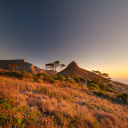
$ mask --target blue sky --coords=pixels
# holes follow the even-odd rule
[[[1,0],[0,3],[0,59],[24,59],[29,62],[44,69],[45,64],[53,61],[58,60],[62,63],[68,64],[72,61],[76,61],[80,67],[89,70],[97,70],[108,73],[112,77],[128,77],[127,65],[128,65],[128,25],[128,1],[124,0],[60,0]]]

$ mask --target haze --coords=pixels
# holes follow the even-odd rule
[[[0,3],[0,59],[24,59],[29,62],[44,69],[46,63],[52,62],[58,60],[63,63],[67,65],[73,60],[77,62],[79,66],[85,69],[90,70],[98,70],[104,73],[108,73],[112,78],[119,77],[123,77],[128,78],[128,70],[127,72],[128,64],[128,12],[128,1],[124,0],[59,0],[26,0],[19,0],[21,1],[13,0],[1,0]]]

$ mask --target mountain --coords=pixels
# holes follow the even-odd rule
[[[92,76],[97,75],[95,74],[94,73],[83,69],[79,67],[75,61],[72,61],[65,69],[58,73],[58,75],[64,75],[62,76],[73,75],[79,77],[86,78],[87,79],[91,79]]]
[[[0,60],[0,68],[7,70],[9,70],[9,66],[7,65],[12,64],[10,65],[15,64],[18,66],[15,68],[15,71],[25,71],[29,72],[33,74],[41,73],[46,72],[42,69],[40,69],[40,68],[35,66],[30,63],[24,61],[26,60],[23,59],[18,59],[14,60]]]
[[[111,88],[115,90],[120,93],[128,93],[128,85],[123,83],[118,82],[106,79],[106,78],[101,77],[98,75],[90,71],[86,70],[83,69],[79,67],[75,61],[72,61],[65,69],[58,73],[56,74],[59,75],[66,76],[71,75],[87,79],[91,79],[92,80],[96,79],[100,79],[103,85],[104,83],[106,86],[106,83],[103,82],[105,81],[111,84]]]

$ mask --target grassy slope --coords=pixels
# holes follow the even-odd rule
[[[115,127],[124,128],[128,127],[128,104],[120,104],[101,97],[96,96],[89,88],[85,86],[83,88],[72,84],[58,81],[54,84],[42,83],[32,82],[28,82],[24,80],[20,80],[15,78],[4,77],[0,76],[0,126],[3,127],[23,127],[21,128],[28,127],[37,127],[35,128],[45,127],[50,128],[59,127],[68,128],[66,127],[75,128],[90,128],[88,127],[95,128],[111,128]],[[111,92],[111,96],[115,93]]]

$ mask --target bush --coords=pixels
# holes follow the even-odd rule
[[[65,77],[60,75],[59,74],[57,79],[60,81],[64,81],[65,79]]]
[[[87,80],[85,78],[81,78],[80,76],[80,81],[85,83]]]
[[[87,83],[88,88],[92,90],[99,89],[97,90],[101,90],[99,86],[98,85],[93,83],[89,83],[88,85]]]
[[[39,77],[41,76],[45,76],[47,74],[45,73],[39,73],[35,74]]]
[[[99,87],[103,90],[104,90],[108,87],[106,85],[100,84]]]
[[[96,95],[101,96],[106,96],[106,94],[102,91],[101,90],[99,91],[94,92]]]
[[[35,75],[33,77],[33,81],[41,83],[44,77],[43,76],[39,76]]]
[[[76,77],[73,79],[77,82],[80,82],[80,78]]]
[[[108,88],[107,87],[106,91],[111,92],[117,93],[115,90]]]
[[[20,72],[16,71],[9,71],[8,74],[8,76],[12,77],[11,76],[18,78],[20,78],[22,76]]]
[[[128,98],[128,93],[124,93],[120,95],[117,95],[118,98],[120,98],[126,102],[127,102]]]
[[[35,75],[34,78],[35,81],[40,82],[43,80],[44,82],[55,83],[55,78],[46,73],[39,73]],[[60,79],[62,79],[61,77]]]
[[[33,79],[33,74],[30,73],[26,71],[22,71],[21,74],[22,78],[29,79]]]

